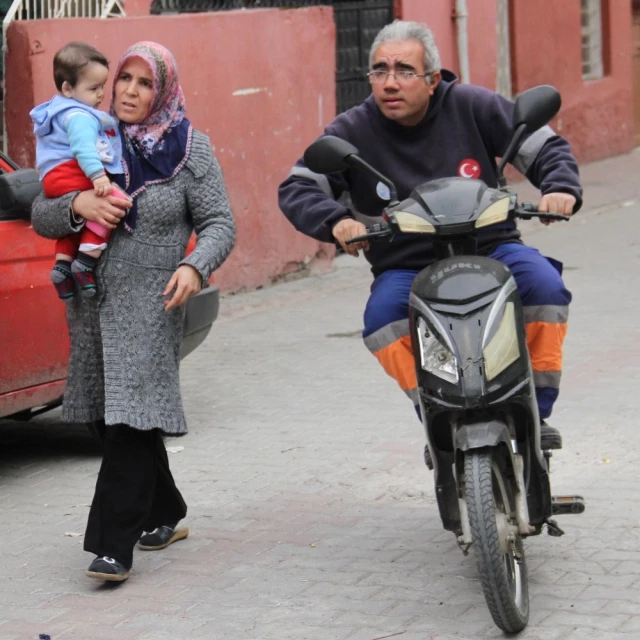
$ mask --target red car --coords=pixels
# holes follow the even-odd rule
[[[48,274],[54,261],[54,242],[36,235],[30,223],[30,205],[41,190],[36,171],[29,169],[20,169],[4,154],[0,153],[0,418],[28,419],[32,416],[60,405],[66,382],[69,351],[69,342],[64,303],[59,300]],[[219,289],[210,285],[187,302],[181,356],[185,356],[202,343],[208,334],[218,312],[219,302]],[[195,240],[193,236],[187,250],[192,250]]]

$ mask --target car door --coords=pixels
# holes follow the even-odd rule
[[[16,413],[50,404],[60,398],[66,385],[69,345],[65,305],[58,297],[48,275],[54,263],[54,242],[40,237],[32,229],[29,219],[30,204],[40,188],[35,172],[7,165],[5,157],[0,152],[0,418]],[[188,355],[205,340],[218,313],[219,303],[219,289],[212,283],[186,303],[181,357]],[[187,253],[195,246],[195,237],[191,237]],[[20,178],[13,184],[7,184],[7,178]],[[2,176],[9,172],[13,176]]]
[[[69,344],[64,302],[60,301],[49,279],[49,274],[54,262],[54,242],[40,237],[34,231],[29,221],[27,212],[17,213],[2,198],[7,193],[0,190],[0,417],[50,403],[60,397],[66,384]]]

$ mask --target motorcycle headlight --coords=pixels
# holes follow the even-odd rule
[[[508,218],[511,200],[509,196],[507,196],[498,200],[487,207],[478,218],[475,223],[475,228],[479,228],[503,222]]]
[[[507,302],[505,306],[502,318],[495,334],[483,350],[485,373],[487,380],[492,380],[520,357],[520,352],[519,348],[515,322],[515,308],[513,302]]]
[[[431,333],[424,319],[419,317],[417,329],[420,349],[420,363],[423,370],[431,373],[447,381],[454,383],[458,383],[458,366],[456,357]]]
[[[398,226],[398,227],[401,232],[412,233],[435,233],[436,231],[434,225],[433,225],[423,218],[413,213],[402,211],[397,211],[393,213]]]

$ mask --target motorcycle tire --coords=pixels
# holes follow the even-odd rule
[[[528,577],[522,537],[511,533],[511,540],[508,539],[512,515],[515,511],[511,481],[504,472],[504,459],[500,450],[467,451],[465,458],[465,480],[467,508],[475,556],[486,602],[495,624],[506,633],[518,633],[528,624],[529,613]]]

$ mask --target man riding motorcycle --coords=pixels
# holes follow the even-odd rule
[[[512,136],[513,103],[493,92],[477,86],[456,84],[457,76],[441,67],[439,53],[430,30],[423,24],[398,20],[382,28],[371,46],[369,77],[373,94],[360,105],[338,115],[324,132],[346,140],[358,148],[361,157],[396,184],[400,202],[419,184],[438,178],[457,176],[479,179],[491,187],[497,187],[496,158],[503,155]],[[372,269],[374,280],[364,314],[363,338],[367,347],[413,401],[420,416],[414,360],[409,332],[408,305],[411,286],[416,274],[435,260],[432,242],[419,235],[401,235],[369,245],[364,242],[347,245],[346,241],[367,232],[360,214],[379,217],[392,197],[387,186],[366,172],[354,168],[324,176],[310,171],[300,158],[279,189],[279,206],[296,229],[318,240],[339,243],[348,255],[358,256],[361,248]],[[514,220],[480,229],[478,233],[478,253],[498,260],[512,270],[522,301],[541,424],[542,449],[561,448],[560,432],[546,422],[557,399],[562,366],[562,346],[567,330],[568,306],[572,299],[561,278],[562,263],[545,257],[522,242]],[[582,192],[577,163],[566,141],[547,126],[525,138],[513,163],[542,193],[539,211],[570,215],[580,208]],[[349,194],[351,209],[344,204],[344,195]],[[425,449],[426,465],[431,465]]]

